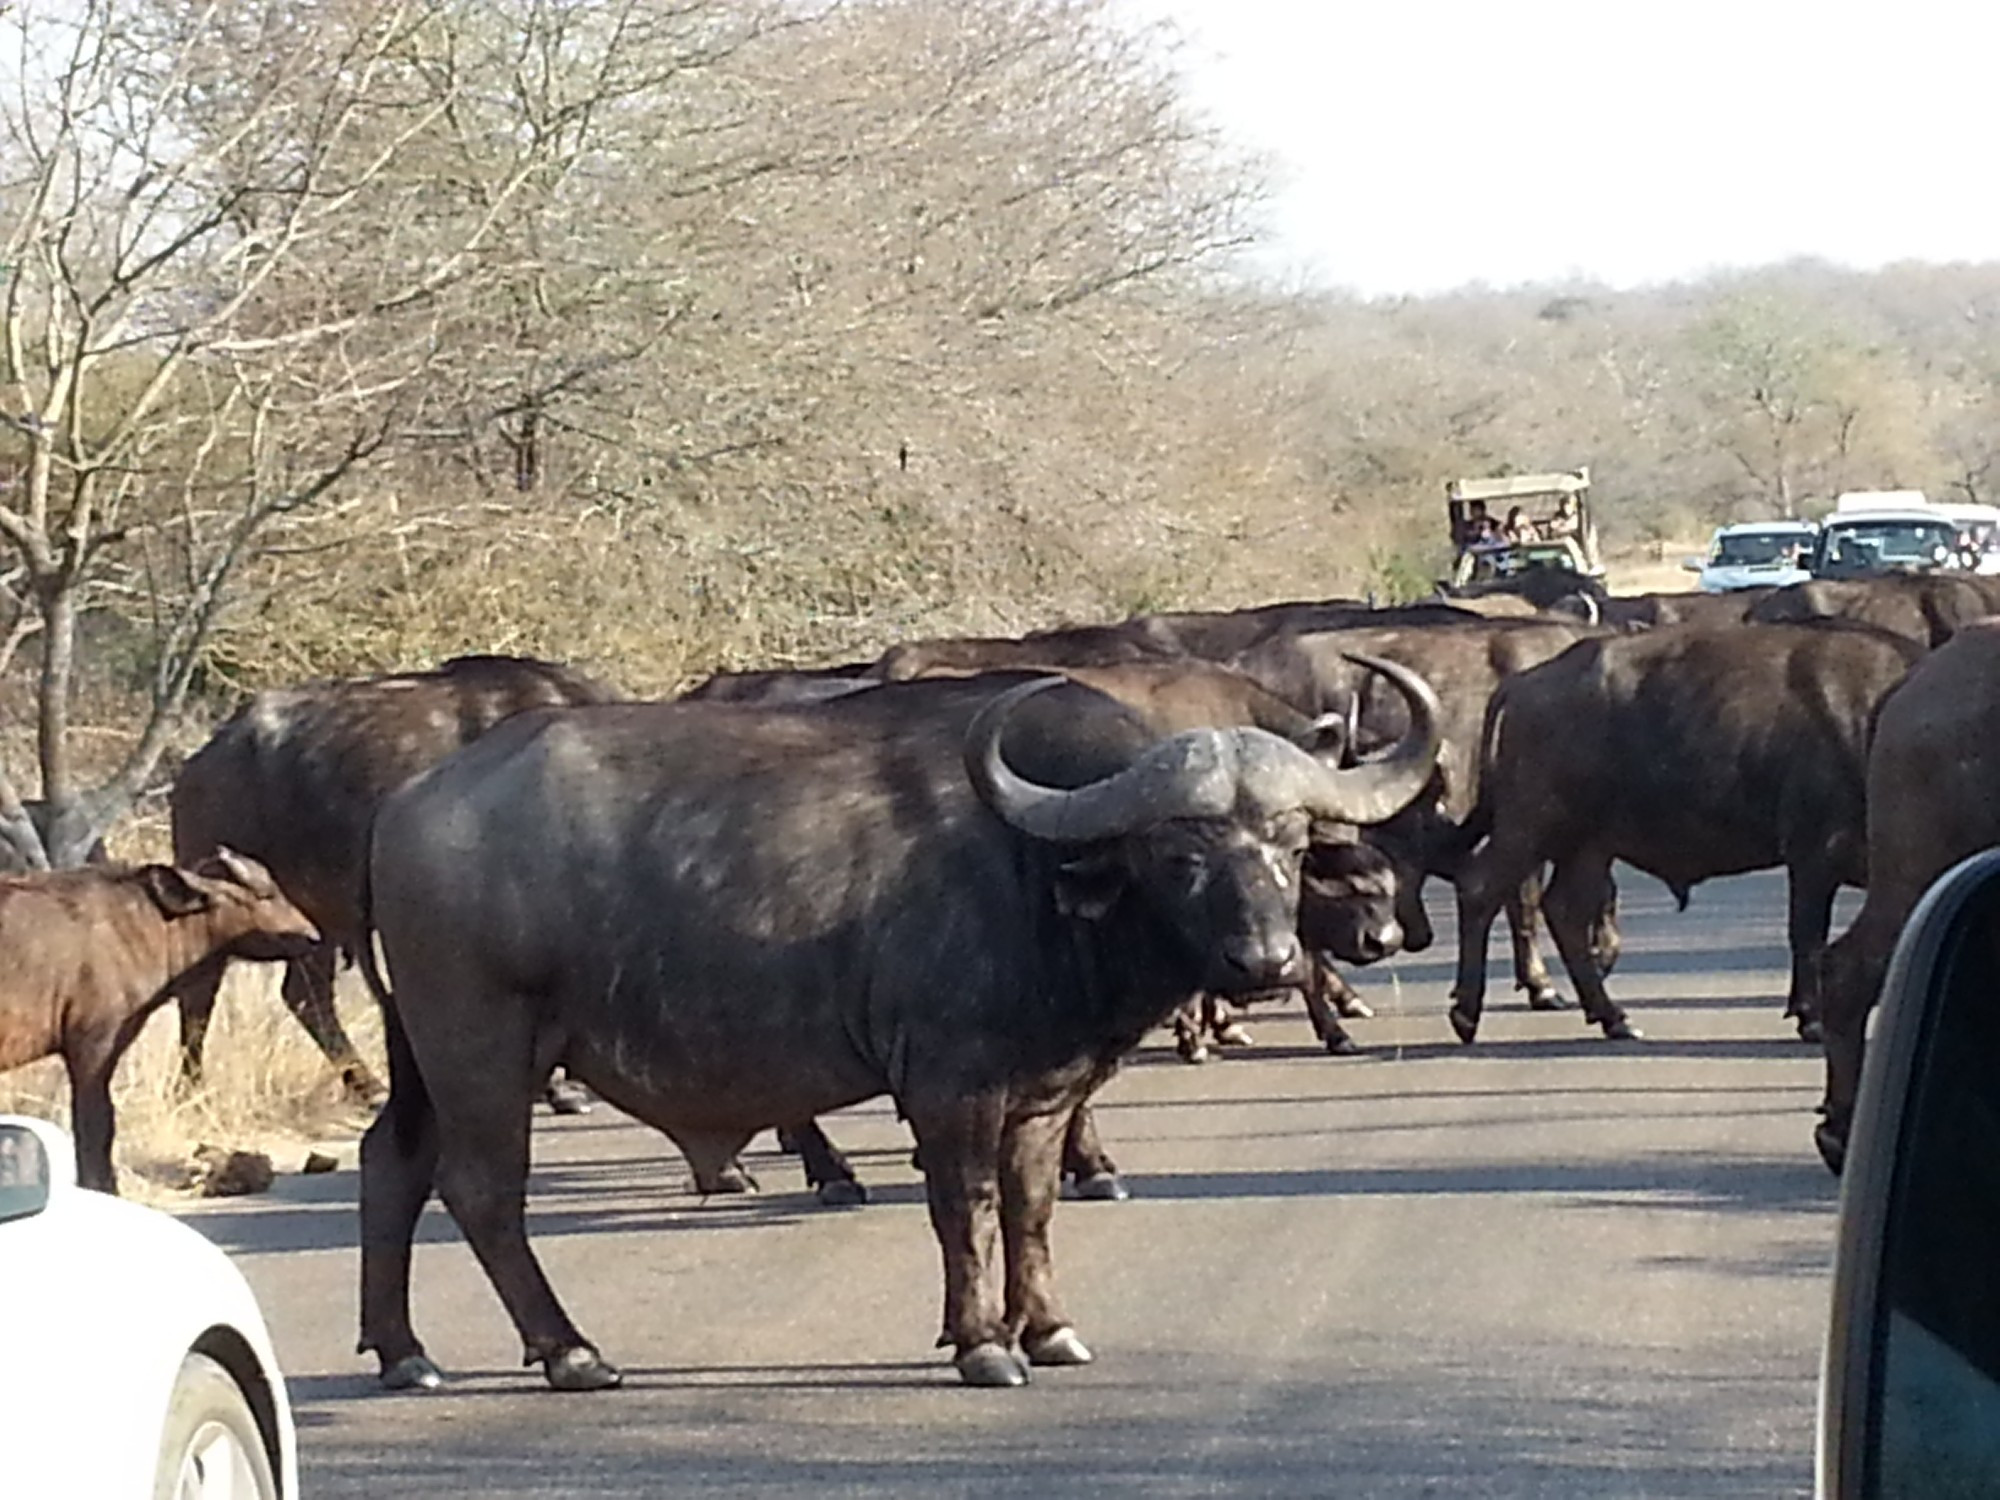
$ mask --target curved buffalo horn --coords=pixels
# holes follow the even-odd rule
[[[1394,662],[1354,654],[1349,660],[1389,678],[1408,702],[1412,726],[1399,743],[1382,756],[1345,770],[1329,767],[1280,736],[1254,727],[1188,730],[1157,743],[1119,773],[1082,787],[1063,790],[1032,783],[1006,765],[999,746],[1007,721],[1022,700],[1069,681],[1061,677],[1040,678],[1009,690],[984,706],[968,728],[964,751],[967,773],[979,795],[1002,819],[1025,833],[1051,841],[1080,843],[1116,837],[1171,819],[1229,816],[1243,799],[1269,813],[1298,809],[1330,822],[1365,824],[1385,821],[1414,799],[1430,780],[1439,750],[1441,710],[1434,692],[1418,674]]]
[[[1345,709],[1322,714],[1310,720],[1300,732],[1285,736],[1293,743],[1323,761],[1329,759],[1328,734],[1337,731],[1340,738],[1332,743],[1338,747],[1339,753],[1334,759],[1338,765],[1349,765],[1358,755],[1360,724],[1360,694],[1349,694]]]
[[[1073,789],[1047,787],[1027,780],[1007,765],[1000,751],[1000,740],[1013,711],[1027,698],[1070,681],[1064,677],[1043,677],[1016,687],[986,703],[967,730],[964,755],[967,773],[982,800],[1007,823],[1032,836],[1055,842],[1080,843],[1112,838],[1173,818],[1224,816],[1235,803],[1236,759],[1223,730],[1189,730],[1153,746],[1125,769],[1099,781]]]
[[[1431,780],[1441,745],[1441,704],[1423,676],[1396,662],[1357,653],[1343,653],[1344,658],[1387,678],[1404,698],[1410,714],[1410,728],[1396,745],[1382,755],[1342,770],[1319,766],[1320,776],[1311,800],[1299,803],[1317,816],[1332,821],[1367,825],[1385,821],[1413,801]]]
[[[1577,596],[1584,606],[1583,617],[1590,626],[1598,626],[1602,624],[1602,611],[1595,597],[1585,592],[1580,592]]]

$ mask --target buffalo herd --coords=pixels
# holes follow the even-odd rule
[[[672,1139],[705,1192],[751,1186],[736,1157],[759,1130],[777,1127],[827,1203],[867,1196],[816,1117],[885,1094],[911,1128],[943,1267],[942,1339],[967,1384],[1020,1385],[1031,1368],[1092,1358],[1056,1289],[1048,1227],[1059,1195],[1123,1196],[1089,1099],[1152,1028],[1174,1025],[1185,1057],[1242,1037],[1236,1004],[1299,991],[1330,1054],[1357,1050],[1343,1021],[1368,1010],[1338,970],[1430,944],[1422,888],[1434,876],[1456,888],[1459,964],[1445,1021],[1463,1044],[1477,1041],[1492,920],[1508,914],[1516,984],[1533,1008],[1565,1007],[1539,946],[1545,924],[1587,1022],[1615,1042],[1641,1035],[1607,987],[1618,953],[1615,863],[1658,877],[1683,902],[1701,880],[1781,866],[1789,879],[1787,1015],[1828,1059],[1818,1150],[1840,1169],[1868,1012],[1904,918],[1937,873],[2000,835],[1989,787],[2000,720],[2000,580],[1934,573],[1706,596],[1612,597],[1595,588],[1384,607],[1341,598],[895,645],[875,659],[824,667],[720,672],[670,702],[632,702],[566,667],[516,657],[463,657],[432,670],[258,693],[186,761],[172,794],[175,864],[0,879],[0,927],[36,923],[34,1000],[0,997],[0,1067],[59,1050],[76,1077],[78,1136],[95,1186],[111,1186],[109,1070],[148,1012],[178,1000],[188,1083],[196,1083],[220,969],[230,956],[285,959],[284,998],[354,1094],[381,1107],[361,1146],[361,1339],[392,1389],[442,1384],[411,1320],[411,1237],[433,1191],[445,1201],[551,1387],[603,1389],[621,1376],[565,1312],[527,1240],[523,1210],[532,1106],[558,1071]],[[358,1056],[331,1004],[340,957],[357,961],[386,1018],[387,1083]],[[1866,888],[1860,918],[1829,946],[1832,900],[1841,885]],[[117,932],[117,963],[81,960],[84,933]]]

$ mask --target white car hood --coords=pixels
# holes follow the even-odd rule
[[[1699,578],[1699,587],[1706,592],[1725,592],[1762,586],[1782,586],[1805,581],[1812,576],[1807,570],[1788,564],[1710,566],[1703,568]]]
[[[268,1378],[279,1385],[284,1470],[294,1464],[289,1414],[267,1329],[246,1282],[222,1252],[197,1231],[165,1214],[71,1185],[58,1185],[42,1213],[0,1225],[0,1259],[10,1282],[10,1361],[0,1367],[0,1409],[7,1413],[6,1485],[9,1493],[114,1497],[150,1494],[167,1404],[181,1363],[194,1344],[217,1327],[231,1329],[248,1344]],[[295,1493],[293,1472],[280,1477],[287,1494]]]

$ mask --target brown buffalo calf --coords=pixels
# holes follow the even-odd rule
[[[224,849],[192,870],[157,864],[135,867],[101,866],[0,878],[0,950],[8,955],[7,975],[0,982],[0,1071],[59,1053],[72,1086],[72,1121],[82,1186],[116,1192],[111,1153],[115,1124],[109,1089],[116,1064],[148,1018],[190,974],[233,957],[265,960],[292,959],[320,940],[318,930],[278,889],[268,872],[254,861]]]

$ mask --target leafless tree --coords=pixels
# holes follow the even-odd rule
[[[239,571],[271,544],[327,524],[333,495],[428,419],[452,373],[488,356],[474,341],[488,297],[534,280],[517,225],[555,198],[591,159],[600,120],[731,42],[740,29],[721,4],[561,0],[281,0],[183,5],[170,0],[26,0],[5,14],[4,185],[0,185],[0,423],[0,535],[19,564],[6,598],[5,651],[33,640],[40,654],[35,745],[52,863],[74,863],[150,778]],[[80,620],[111,605],[145,623],[151,644],[144,720],[122,755],[86,788],[71,732]],[[0,784],[0,828],[23,844],[14,795]]]

